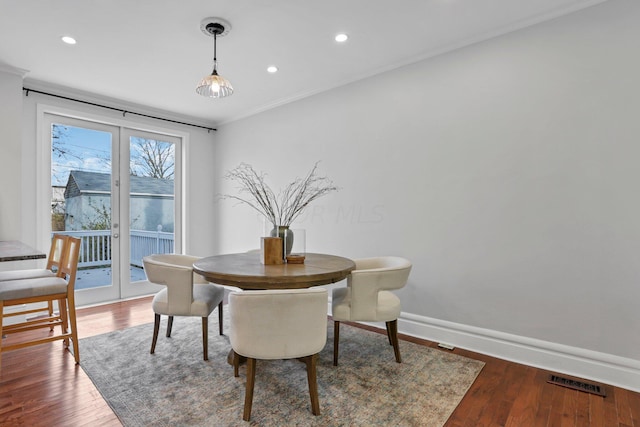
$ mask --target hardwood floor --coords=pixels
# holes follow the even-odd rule
[[[446,427],[514,426],[535,427],[549,426],[640,427],[640,393],[605,385],[606,398],[546,383],[550,372],[459,349],[453,353],[484,361],[486,365],[458,407],[447,422]],[[0,426],[121,426],[120,422],[80,367],[75,365],[71,354],[63,350],[60,341],[2,354],[2,370],[0,380]],[[78,325],[81,338],[151,322],[153,317],[149,298],[133,300],[78,310]],[[437,348],[436,343],[400,335],[402,339]]]

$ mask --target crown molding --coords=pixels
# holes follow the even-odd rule
[[[3,72],[16,75],[22,78],[24,78],[29,71],[29,70],[18,68],[5,63],[0,61],[0,72]]]

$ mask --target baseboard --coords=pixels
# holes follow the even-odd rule
[[[608,354],[516,335],[441,320],[403,312],[398,322],[398,332],[435,342],[448,344],[475,352],[510,361],[620,387],[640,393],[640,361]]]

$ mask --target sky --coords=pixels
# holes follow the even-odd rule
[[[89,129],[69,126],[64,126],[63,136],[55,143],[57,147],[66,152],[68,154],[62,156],[58,155],[55,149],[52,154],[52,186],[65,186],[67,182],[70,170],[79,170],[106,173],[110,173],[111,169],[111,133]]]
[[[112,146],[112,134],[109,132],[65,125],[59,125],[53,124],[53,133],[59,135],[59,138],[52,138],[52,167],[51,176],[52,186],[66,186],[70,170],[76,170],[111,174]],[[173,165],[174,161],[174,148],[173,144],[159,140],[154,140],[137,137],[131,137],[129,152],[130,157],[129,164],[130,171],[139,176],[152,176],[149,171],[145,169],[145,159],[149,158],[149,150],[144,157],[144,147],[157,147],[169,156],[168,164]],[[173,171],[173,166],[167,166],[164,171]]]

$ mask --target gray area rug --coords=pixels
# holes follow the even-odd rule
[[[154,355],[149,354],[153,326],[147,324],[80,340],[81,366],[125,426],[422,426],[442,426],[459,403],[483,367],[485,363],[404,341],[400,342],[403,364],[396,364],[387,336],[342,324],[339,367],[332,366],[333,321],[328,321],[328,344],[320,354],[317,373],[321,415],[311,415],[305,365],[297,360],[258,361],[251,423],[242,421],[246,372],[242,365],[238,379],[233,376],[233,368],[225,362],[230,346],[228,336],[218,336],[217,316],[214,312],[209,321],[209,361],[202,360],[201,327],[200,318],[175,318],[171,338],[165,338],[166,322],[162,327]]]

